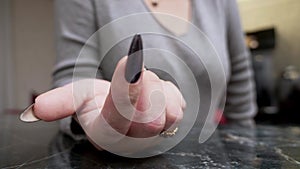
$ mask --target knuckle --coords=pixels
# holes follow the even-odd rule
[[[144,70],[144,75],[148,80],[153,81],[155,82],[160,81],[159,77],[153,72],[149,70],[145,71]]]
[[[170,113],[168,116],[167,120],[169,125],[171,125],[175,123],[177,123],[181,121],[182,121],[183,117],[183,113],[182,110],[179,110],[179,113]]]
[[[170,81],[165,81],[166,85],[172,89],[173,90],[177,91],[178,90],[177,86],[176,86]]]
[[[162,131],[164,127],[164,124],[160,123],[152,122],[148,122],[150,123],[145,124],[145,130],[148,134],[152,135],[156,135]]]
[[[165,81],[166,85],[170,86],[174,86],[174,84],[173,83],[169,81]]]

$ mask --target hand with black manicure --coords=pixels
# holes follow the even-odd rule
[[[157,75],[150,71],[144,69],[143,61],[142,40],[140,35],[135,35],[130,48],[128,56],[123,57],[117,65],[111,82],[97,79],[91,79],[81,80],[47,92],[37,97],[33,110],[36,117],[45,121],[52,121],[75,115],[76,111],[77,118],[85,130],[87,135],[98,149],[101,149],[97,143],[95,145],[95,140],[108,140],[107,145],[113,138],[106,139],[115,136],[111,134],[113,129],[122,135],[138,138],[144,138],[158,135],[164,131],[174,131],[183,117],[183,110],[186,105],[182,95],[178,89],[173,83],[159,79]],[[115,138],[116,142],[119,138]]]

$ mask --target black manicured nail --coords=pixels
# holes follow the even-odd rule
[[[141,71],[143,70],[143,47],[141,35],[137,34],[134,36],[129,49],[125,72],[125,79],[130,83],[134,83],[138,81],[141,75]]]

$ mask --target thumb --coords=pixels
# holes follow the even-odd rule
[[[86,79],[75,82],[69,84],[49,91],[38,96],[35,100],[34,111],[32,112],[36,117],[45,121],[52,121],[64,118],[72,115],[84,104],[88,101],[94,98],[98,95],[105,97],[107,95],[110,84],[109,82],[102,80],[90,79]],[[94,89],[102,89],[100,90],[96,90],[96,94]]]

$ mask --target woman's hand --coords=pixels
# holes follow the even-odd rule
[[[139,138],[149,137],[157,135],[164,130],[170,130],[174,129],[183,116],[183,110],[186,104],[179,90],[171,82],[167,82],[160,79],[152,72],[147,70],[142,71],[141,75],[137,82],[131,84],[126,81],[125,76],[125,70],[127,57],[123,57],[119,62],[115,70],[111,83],[104,80],[89,79],[78,81],[45,93],[37,97],[34,107],[34,112],[37,117],[45,121],[53,121],[74,115],[77,111],[77,117],[89,138],[94,141],[99,139],[104,140],[110,137],[115,137],[110,134],[112,128],[120,134],[132,137]],[[110,143],[113,138],[109,138],[107,143]]]

